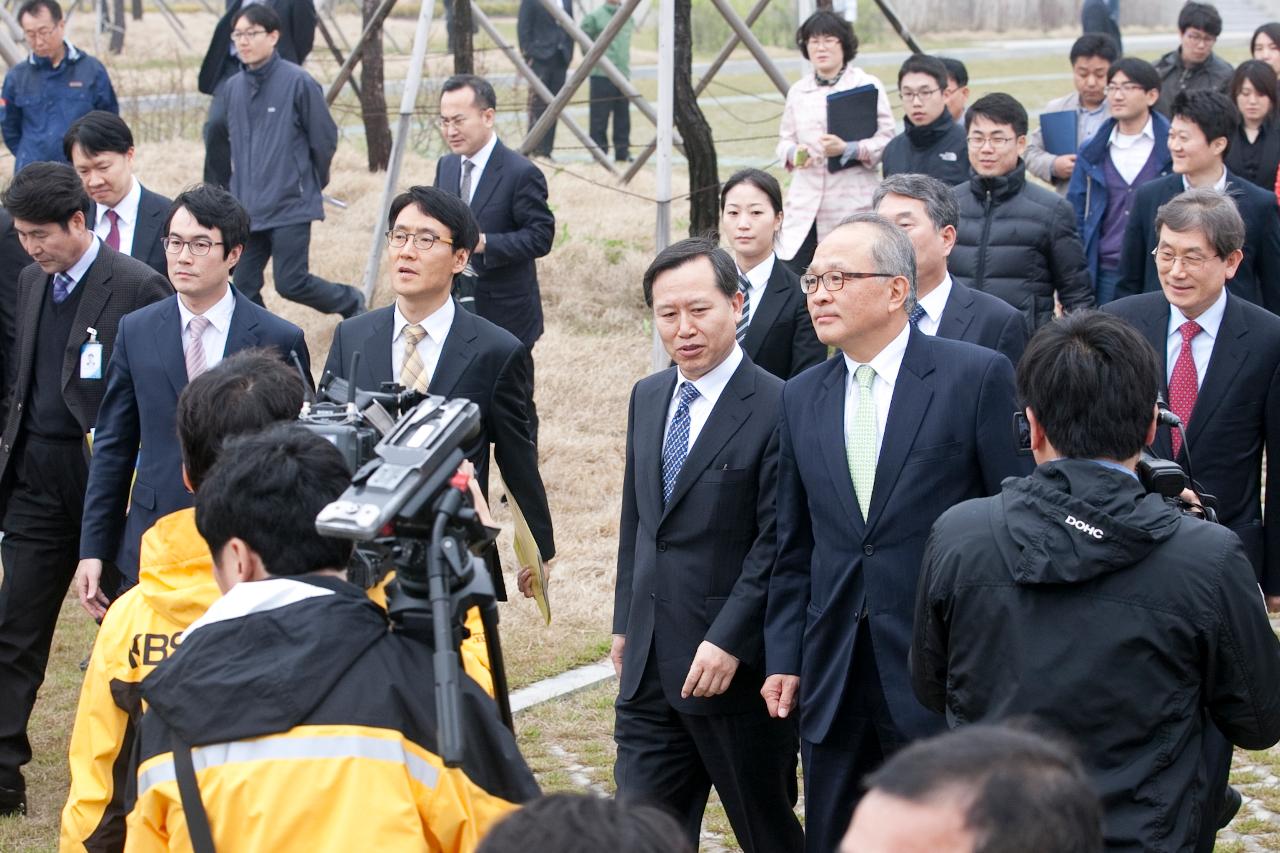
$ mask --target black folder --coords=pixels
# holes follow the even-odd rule
[[[853,89],[837,92],[827,96],[827,122],[828,132],[846,141],[856,141],[872,137],[878,130],[878,88],[873,84],[867,84]],[[827,159],[828,171],[835,172],[848,167],[840,165],[840,156]]]

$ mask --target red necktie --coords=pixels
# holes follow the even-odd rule
[[[118,226],[118,213],[114,210],[107,210],[106,215],[110,223],[110,227],[109,232],[105,240],[106,244],[114,250],[119,251],[120,245],[120,234]]]
[[[1181,419],[1185,429],[1189,429],[1191,416],[1198,395],[1198,377],[1192,351],[1192,340],[1203,330],[1196,322],[1188,320],[1179,328],[1182,338],[1182,345],[1174,366],[1169,386],[1169,401],[1171,410]],[[1171,435],[1173,454],[1176,459],[1181,447],[1181,436],[1177,430],[1173,430]]]

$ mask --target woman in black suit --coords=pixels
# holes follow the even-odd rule
[[[1233,174],[1269,191],[1274,191],[1280,159],[1280,125],[1277,121],[1277,75],[1270,65],[1260,60],[1247,60],[1235,70],[1230,86],[1230,97],[1239,110],[1241,120],[1230,142],[1224,161],[1227,167]]]
[[[774,254],[774,243],[782,227],[783,215],[782,192],[775,177],[757,169],[743,169],[734,174],[723,186],[720,200],[722,237],[726,240],[738,266],[740,287],[744,294],[743,316],[738,328],[738,341],[749,358],[760,367],[785,380],[826,359],[827,349],[817,338],[797,276]]]

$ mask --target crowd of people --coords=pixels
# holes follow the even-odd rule
[[[502,688],[476,607],[456,615],[465,752],[446,762],[433,696],[439,649],[390,625],[387,577],[364,588],[348,580],[352,543],[319,534],[315,515],[345,491],[353,473],[332,443],[293,422],[316,392],[305,333],[261,304],[267,258],[281,296],[339,316],[323,377],[472,401],[480,419],[452,488],[486,521],[491,457],[548,567],[557,551],[539,460],[533,352],[544,326],[536,260],[551,252],[557,230],[542,169],[498,138],[494,86],[471,74],[441,82],[437,122],[447,147],[431,185],[409,186],[385,211],[387,305],[369,309],[361,292],[310,273],[309,244],[338,137],[317,83],[303,68],[315,23],[291,0],[232,4],[216,29],[200,82],[210,96],[204,181],[167,200],[133,175],[135,144],[102,66],[67,42],[57,0],[30,0],[17,11],[33,56],[6,76],[0,125],[17,162],[0,217],[0,734],[0,816],[26,813],[27,728],[67,587],[99,624],[72,730],[61,850],[340,849],[674,851],[696,849],[713,787],[745,852],[1208,850],[1242,804],[1228,777],[1233,744],[1260,750],[1280,740],[1280,648],[1267,611],[1280,612],[1280,527],[1263,508],[1280,449],[1280,23],[1257,29],[1249,60],[1234,69],[1212,51],[1223,22],[1212,5],[1189,1],[1179,13],[1180,46],[1154,64],[1122,53],[1113,8],[1085,4],[1105,32],[1086,32],[1067,55],[1076,91],[1050,102],[1038,130],[1018,99],[995,91],[969,102],[968,71],[955,59],[914,54],[899,68],[900,134],[884,83],[854,65],[859,41],[845,17],[819,10],[800,26],[795,42],[811,68],[787,94],[776,154],[791,180],[747,167],[720,186],[720,233],[678,241],[657,253],[636,290],[672,363],[633,386],[628,412],[610,657],[617,672],[615,798],[543,797],[493,699]],[[520,4],[521,49],[550,90],[562,85],[575,43],[541,2]],[[593,77],[592,138],[629,160],[627,100],[611,76]],[[865,86],[876,95],[867,137],[845,140],[827,128],[827,97]],[[618,6],[608,2],[582,21],[590,39],[609,26]],[[628,21],[612,63],[628,74]],[[519,565],[518,591],[533,596],[533,567]],[[503,600],[501,563],[484,555]]]

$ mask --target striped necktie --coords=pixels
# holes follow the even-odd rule
[[[738,343],[741,344],[745,336],[749,326],[750,316],[750,296],[749,292],[750,284],[746,274],[739,273],[739,291],[743,296],[742,312],[736,328],[736,338]]]
[[[424,364],[417,349],[418,344],[426,337],[425,329],[419,324],[406,325],[403,330],[404,342],[404,358],[400,376],[400,384],[407,389],[414,390],[423,393],[427,392],[429,381]]]

